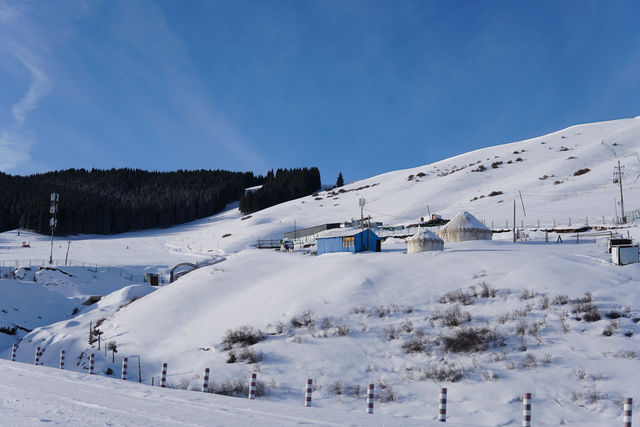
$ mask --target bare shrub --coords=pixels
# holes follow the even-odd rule
[[[453,362],[445,361],[441,363],[429,363],[423,370],[423,378],[440,382],[456,382],[464,378],[465,374],[464,370],[460,366]]]
[[[361,305],[359,306],[358,306],[351,308],[350,312],[353,314],[362,314],[366,313],[367,309],[366,305]]]
[[[344,391],[344,388],[342,383],[340,380],[336,380],[336,381],[328,386],[327,391],[329,394],[334,395],[342,395]]]
[[[456,289],[458,290],[451,291],[440,297],[440,303],[454,303],[458,302],[464,305],[472,305],[474,302],[477,296],[474,291],[474,293],[467,292],[460,289]]]
[[[460,306],[457,303],[456,305],[448,309],[443,312],[437,312],[432,315],[430,319],[433,321],[440,321],[443,326],[452,327],[458,326],[464,323],[469,322],[472,320],[470,313],[461,310]]]
[[[227,330],[222,342],[223,350],[228,351],[235,347],[248,347],[266,339],[266,334],[259,330],[257,330],[250,326],[245,325],[235,329],[231,329]]]
[[[573,310],[576,314],[584,313],[582,317],[583,317],[585,321],[589,322],[593,322],[601,320],[601,316],[595,305],[590,302],[579,302],[574,305]]]
[[[571,393],[572,399],[575,402],[580,406],[592,405],[603,399],[608,399],[608,395],[595,389],[595,386],[593,389],[582,392],[576,392],[574,391]]]
[[[499,375],[496,373],[492,371],[486,371],[483,373],[483,377],[485,381],[496,381],[499,379]]]
[[[545,310],[549,308],[550,299],[546,296],[541,296],[539,299],[539,306],[541,310]]]
[[[227,363],[245,362],[249,364],[253,364],[263,360],[263,356],[262,352],[257,352],[251,348],[242,348],[237,350],[233,350],[228,353]]]
[[[577,304],[582,303],[591,303],[593,299],[592,295],[590,292],[586,292],[582,298],[578,298],[572,301]]]
[[[552,363],[553,359],[552,355],[548,353],[546,353],[544,357],[543,362],[546,365],[548,365]]]
[[[210,382],[207,391],[210,393],[238,397],[247,397],[249,390],[249,380],[248,379],[231,379],[224,382]],[[258,380],[256,383],[256,389],[255,393],[256,397],[266,396],[267,392],[267,389],[264,382]]]
[[[376,399],[380,402],[387,402],[396,401],[398,398],[397,394],[392,388],[385,380],[381,378],[377,381],[378,387],[376,390]]]
[[[535,298],[536,295],[534,291],[530,289],[524,288],[521,293],[520,298],[522,300],[526,300]]]
[[[384,337],[388,340],[393,340],[397,339],[401,336],[400,335],[399,331],[392,326],[383,329]]]
[[[389,309],[381,305],[377,306],[372,309],[371,314],[373,317],[377,317],[382,318],[387,317],[390,313]]]
[[[480,298],[492,298],[496,297],[497,293],[497,290],[486,283],[486,282],[483,281],[478,284],[480,286],[481,290],[479,294]]]
[[[362,392],[362,387],[358,384],[354,385],[349,385],[344,388],[344,394],[350,396],[354,398],[357,398],[361,396]]]
[[[554,298],[552,303],[555,305],[564,305],[568,303],[569,301],[569,297],[566,295],[559,295],[555,297]]]
[[[584,381],[587,377],[586,371],[581,367],[577,367],[579,368],[574,369],[574,374],[579,381]]]
[[[409,320],[407,319],[402,322],[401,328],[407,333],[411,333],[414,329],[413,323]]]
[[[621,313],[615,310],[611,310],[605,314],[607,318],[612,319],[617,319],[621,317],[622,316]]]
[[[335,335],[340,336],[347,336],[350,332],[351,330],[349,326],[343,323],[336,326]]]
[[[605,336],[611,336],[616,329],[617,331],[620,327],[620,323],[617,321],[611,321],[606,327],[603,332],[602,334]]]
[[[614,354],[614,358],[621,359],[637,359],[638,357],[637,353],[635,351],[631,350],[621,350]]]
[[[468,352],[483,351],[489,348],[492,343],[497,343],[502,339],[495,332],[486,327],[464,327],[455,331],[452,335],[446,336],[442,336],[441,340],[444,346],[445,351],[458,352]]]
[[[309,310],[305,310],[304,312],[291,318],[289,323],[293,328],[297,328],[306,327],[314,323],[316,316],[314,312]]]
[[[407,340],[402,344],[402,348],[408,353],[421,353],[425,351],[427,343],[427,341],[425,337],[419,334],[415,334]]]
[[[520,367],[525,368],[531,368],[539,366],[537,360],[533,354],[528,354],[521,360],[520,365]]]

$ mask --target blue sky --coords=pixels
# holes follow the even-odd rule
[[[153,170],[204,169],[250,170],[264,174],[269,168],[319,166],[324,183],[333,183],[341,170],[347,182],[396,169],[421,165],[479,148],[529,138],[575,124],[640,115],[640,1],[361,1],[297,0],[215,1],[70,0],[19,2],[0,0],[0,172],[24,174],[69,168],[133,167]]]

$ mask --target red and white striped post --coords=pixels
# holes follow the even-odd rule
[[[203,379],[202,392],[207,392],[208,390],[209,377],[210,373],[210,369],[209,368],[205,368],[204,375]]]
[[[632,409],[633,399],[631,398],[625,398],[624,402],[623,417],[623,427],[632,427]]]
[[[18,348],[17,344],[14,343],[12,346],[11,357],[11,361],[15,361],[17,349]]]
[[[525,394],[523,398],[523,415],[522,426],[525,427],[531,427],[531,393],[525,393]]]
[[[94,353],[91,353],[89,357],[89,374],[92,375],[94,374],[95,362],[95,357]]]
[[[446,422],[446,416],[447,394],[447,388],[441,388],[439,398],[439,416],[438,420],[441,422]]]
[[[366,400],[367,406],[367,413],[369,414],[373,414],[374,404],[374,389],[375,385],[374,384],[370,384],[368,385],[367,398],[367,402]]]
[[[161,379],[161,383],[160,387],[165,388],[166,386],[167,365],[167,364],[168,363],[164,363],[162,364]]]
[[[127,357],[123,357],[122,361],[122,365],[121,380],[127,381],[127,369],[128,359]]]
[[[35,355],[34,364],[37,365],[39,365],[40,361],[40,349],[42,349],[38,346],[37,348],[36,346]]]
[[[311,407],[312,395],[312,379],[307,379],[306,383],[305,396],[305,407]]]
[[[60,350],[60,356],[59,367],[60,369],[64,369],[65,357],[65,350]]]
[[[255,400],[256,387],[257,377],[257,373],[252,373],[251,376],[249,386],[249,393],[248,398],[253,400],[254,398]]]

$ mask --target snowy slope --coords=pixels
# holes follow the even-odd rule
[[[333,195],[326,191],[269,208],[246,217],[233,207],[219,215],[168,229],[128,233],[111,237],[81,236],[71,238],[70,258],[97,264],[125,266],[137,272],[164,270],[180,262],[203,260],[220,251],[232,253],[254,245],[258,238],[280,239],[285,231],[331,222],[337,222],[361,216],[357,200],[362,197],[366,198],[365,214],[386,224],[414,223],[429,210],[449,218],[462,210],[468,210],[488,226],[501,227],[513,218],[513,200],[523,198],[527,216],[523,217],[518,204],[518,222],[536,226],[539,219],[542,225],[583,223],[589,218],[590,223],[612,222],[616,214],[615,200],[620,198],[618,186],[612,182],[613,168],[619,158],[626,168],[625,185],[625,211],[640,209],[640,198],[636,178],[640,173],[640,162],[636,154],[640,151],[640,117],[574,126],[551,134],[523,141],[480,149],[421,167],[391,172],[345,185],[344,192]],[[48,259],[49,243],[47,237],[12,233],[0,233],[0,256],[5,259]],[[66,240],[55,245],[54,258],[62,258],[66,248]],[[23,240],[31,242],[32,248],[26,249],[18,247]],[[587,168],[591,171],[575,177],[575,172]],[[482,172],[473,172],[481,165],[486,169]],[[490,198],[491,192],[503,192]],[[503,162],[492,169],[492,163]]]
[[[212,394],[183,392],[158,388],[71,372],[7,362],[0,359],[0,368],[3,373],[0,385],[0,425],[36,426],[45,423],[69,426],[111,425],[150,426],[202,425],[215,426],[257,425],[266,426],[319,425],[331,426],[342,425],[425,425],[425,420],[400,419],[378,415],[356,414],[269,402],[230,398]],[[453,423],[457,426],[465,425]]]
[[[496,235],[494,241],[449,243],[443,252],[407,255],[403,239],[387,239],[382,253],[307,255],[250,249],[258,238],[280,238],[286,230],[359,217],[358,198],[366,197],[365,215],[393,224],[412,223],[430,210],[448,217],[466,209],[488,225],[512,221],[513,201],[521,192],[528,216],[517,218],[528,224],[602,222],[612,223],[617,186],[611,183],[615,149],[631,178],[640,164],[631,154],[640,150],[640,118],[576,126],[539,138],[482,149],[422,167],[392,172],[344,186],[342,193],[323,192],[244,216],[235,209],[186,225],[108,237],[80,236],[72,239],[70,257],[92,263],[124,267],[137,272],[164,271],[179,262],[204,260],[222,252],[232,255],[225,262],[197,270],[148,295],[148,287],[126,288],[74,318],[36,329],[21,341],[17,360],[31,362],[36,344],[46,347],[43,364],[55,367],[59,350],[66,349],[73,370],[86,370],[88,353],[96,352],[98,372],[118,377],[120,355],[140,355],[144,384],[157,379],[161,362],[169,363],[169,382],[174,387],[196,388],[205,367],[211,368],[214,380],[220,385],[245,378],[255,370],[268,390],[268,401],[298,405],[305,378],[314,378],[318,408],[356,413],[363,411],[365,384],[376,383],[382,399],[376,413],[432,421],[436,419],[439,386],[450,387],[450,421],[478,425],[515,425],[520,423],[521,393],[533,392],[538,423],[545,425],[572,424],[601,426],[620,422],[619,400],[638,391],[630,374],[639,364],[640,265],[617,267],[610,264],[605,245],[581,238],[581,244],[544,244],[542,235],[532,232],[533,242],[512,244],[506,235]],[[268,333],[267,339],[250,347],[259,363],[227,363],[231,354],[221,345],[227,330],[247,325]],[[27,235],[32,244],[28,250],[18,246],[25,236],[14,231],[0,234],[0,260],[48,259],[49,244],[45,236]],[[464,326],[492,330],[498,338],[487,348],[473,353],[446,351],[444,343]],[[115,362],[87,344],[89,324],[99,321],[104,340],[118,344]],[[447,301],[449,292],[478,293],[485,284],[495,295],[470,297],[468,305]],[[625,210],[640,208],[634,179],[625,180]],[[576,308],[591,299],[603,319],[588,323]],[[430,378],[444,366],[461,375],[455,382]],[[462,326],[443,325],[444,313],[458,308]],[[634,223],[624,231],[640,238],[640,229]],[[421,342],[421,350],[408,354],[407,344]],[[0,347],[0,357],[8,358],[9,346]],[[587,167],[589,172],[579,175],[573,173]],[[64,249],[64,242],[57,242],[56,251]],[[231,350],[239,357],[244,349]]]

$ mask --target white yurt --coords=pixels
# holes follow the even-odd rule
[[[427,230],[420,230],[419,228],[418,232],[407,240],[407,254],[425,252],[423,251],[444,250],[444,241],[435,234]]]
[[[492,240],[492,231],[469,213],[465,211],[457,214],[444,226],[435,233],[446,242],[455,242],[473,240]]]

